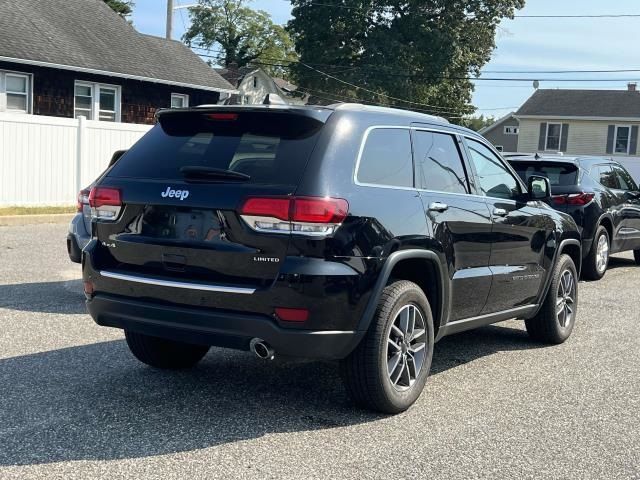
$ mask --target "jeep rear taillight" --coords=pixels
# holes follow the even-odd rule
[[[116,220],[121,210],[122,203],[120,190],[115,188],[105,187],[93,187],[89,195],[89,204],[91,207],[92,217],[101,220]]]
[[[348,211],[348,202],[344,199],[325,197],[252,197],[245,200],[240,209],[240,214],[242,218],[253,230],[268,233],[289,233],[313,236],[325,236],[333,234],[346,218]]]

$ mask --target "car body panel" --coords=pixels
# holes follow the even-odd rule
[[[581,206],[563,205],[553,207],[572,216],[581,230],[583,257],[587,256],[591,250],[597,229],[600,225],[604,225],[610,232],[610,253],[616,253],[640,248],[640,191],[635,183],[624,167],[612,159],[604,157],[527,156],[520,155],[507,158],[513,165],[536,164],[561,164],[576,165],[580,173],[577,181],[574,185],[552,186],[552,194],[557,195],[585,192],[595,195],[593,200],[586,205]],[[618,169],[628,176],[631,191],[604,185],[599,180],[602,167],[610,172],[611,179],[616,183],[615,170]]]
[[[305,163],[303,174],[295,186],[261,185],[249,183],[190,183],[180,179],[136,179],[106,174],[96,184],[121,189],[123,206],[117,221],[94,220],[93,237],[83,252],[83,279],[94,286],[86,301],[95,320],[101,324],[171,336],[174,330],[195,343],[217,344],[214,337],[225,345],[248,350],[251,338],[264,334],[285,353],[300,354],[302,349],[287,346],[284,334],[302,335],[310,357],[341,358],[347,356],[367,330],[382,291],[397,264],[411,260],[425,260],[437,272],[431,294],[438,328],[456,324],[450,333],[501,319],[510,312],[521,316],[534,315],[544,295],[562,241],[580,239],[576,225],[569,216],[537,202],[523,202],[505,205],[510,214],[499,222],[490,215],[497,202],[476,193],[476,176],[469,172],[470,195],[456,195],[416,188],[366,184],[358,181],[358,165],[368,133],[375,128],[407,130],[422,128],[475,139],[491,148],[483,138],[471,131],[419,113],[343,105],[329,108],[301,107],[278,109],[284,115],[307,115],[323,125]],[[244,198],[254,196],[339,198],[348,200],[349,214],[333,234],[321,237],[292,234],[256,233],[240,218],[239,208]],[[274,112],[270,107],[213,107],[186,110],[194,115],[222,112]],[[276,307],[307,309],[310,315],[304,323],[282,321],[275,312]],[[166,189],[189,190],[188,198],[162,196]],[[176,234],[165,238],[150,231],[176,225]],[[313,339],[340,338],[335,349]],[[200,239],[210,228],[218,232],[208,244]],[[135,145],[117,165],[121,166],[136,156]],[[440,213],[429,208],[436,201],[451,207]],[[236,328],[221,318],[226,316],[243,324]],[[162,309],[184,318],[175,318],[159,313]],[[272,258],[273,262],[257,262],[256,257]],[[467,153],[461,149],[462,161],[468,162]],[[186,224],[176,213],[190,217]],[[123,280],[122,273],[139,279]],[[126,314],[129,304],[136,314]],[[171,287],[181,281],[184,288]]]

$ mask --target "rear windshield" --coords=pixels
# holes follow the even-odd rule
[[[545,163],[541,162],[519,162],[510,162],[513,167],[521,178],[526,182],[531,175],[539,175],[547,177],[549,179],[551,186],[569,186],[577,184],[578,176],[578,166],[571,164]]]
[[[247,183],[264,184],[297,185],[316,142],[322,123],[312,118],[284,113],[269,112],[217,113],[172,112],[161,116],[159,123],[130,149],[116,164],[108,175],[112,177],[163,179],[182,179],[181,167],[202,167],[229,170],[250,176]]]

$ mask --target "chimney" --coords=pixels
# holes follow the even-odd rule
[[[637,90],[637,83],[635,82],[631,82],[627,85],[629,93],[630,92],[636,92]]]

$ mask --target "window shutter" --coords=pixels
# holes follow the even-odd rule
[[[546,139],[547,123],[541,123],[540,126],[540,131],[539,138],[538,151],[544,151],[545,149],[546,143]]]
[[[629,153],[631,155],[637,155],[638,133],[639,127],[636,125],[631,127],[631,133],[630,146]]]
[[[569,129],[569,124],[562,124],[561,138],[560,141],[560,151],[562,152],[566,152],[567,150],[568,137]]]
[[[615,125],[610,125],[609,124],[608,129],[606,148],[606,152],[607,154],[611,154],[613,153],[615,129]]]

